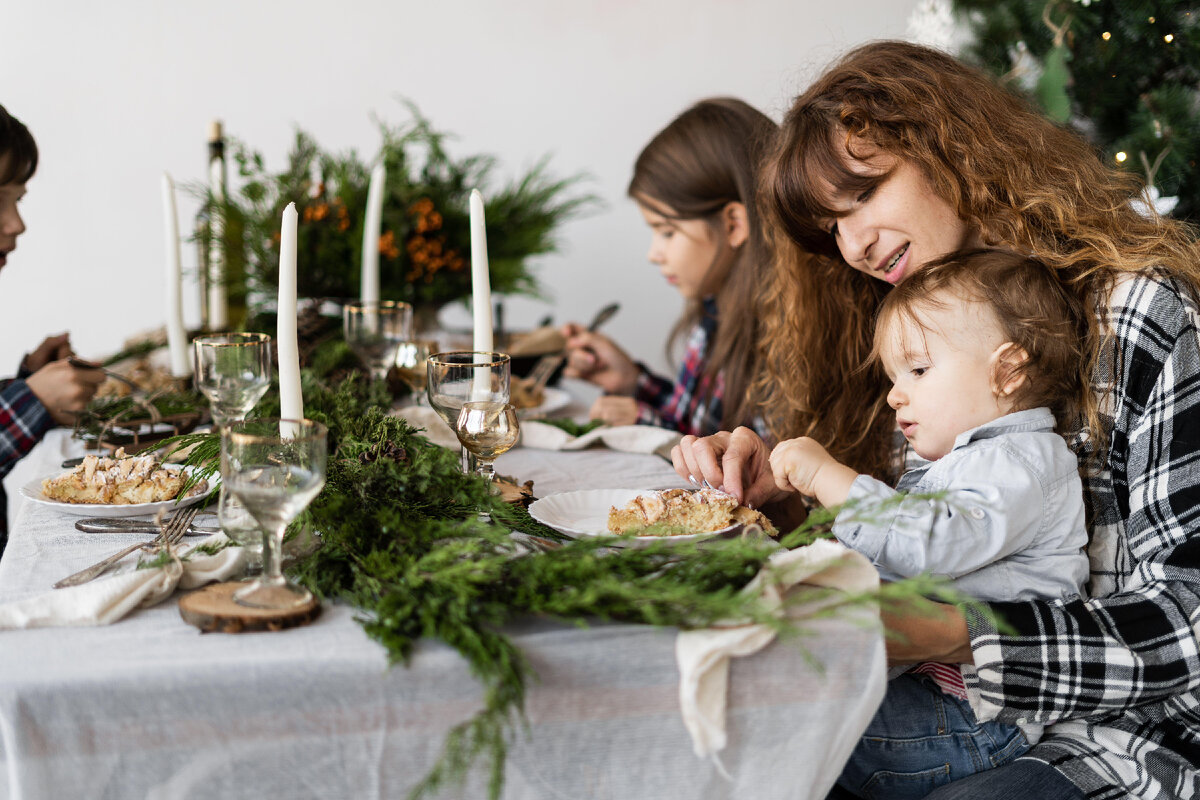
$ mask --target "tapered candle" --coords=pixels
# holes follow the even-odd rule
[[[166,303],[165,312],[171,374],[176,377],[186,377],[191,375],[191,361],[189,357],[187,337],[183,321],[182,298],[182,279],[179,229],[174,184],[169,174],[164,172],[162,178],[162,189],[164,221],[166,285]]]
[[[209,280],[209,325],[212,330],[221,331],[228,326],[228,304],[223,247],[223,212],[222,207],[225,197],[225,170],[223,128],[220,120],[214,120],[209,127],[209,186],[214,205],[210,219]]]
[[[282,214],[277,309],[277,334],[278,368],[281,418],[302,419],[304,415],[303,400],[301,390],[297,330],[297,213],[294,203],[289,203]]]
[[[385,166],[381,162],[372,169],[369,186],[363,237],[361,271],[361,300],[365,302],[376,302],[380,301],[379,244],[386,173]]]
[[[483,198],[478,189],[473,189],[470,194],[469,211],[470,222],[473,320],[474,341],[474,351],[493,351],[493,339],[489,267],[488,262]]]

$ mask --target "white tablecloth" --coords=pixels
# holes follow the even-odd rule
[[[438,642],[422,642],[410,667],[388,667],[383,649],[364,635],[349,607],[328,605],[314,625],[278,633],[206,636],[183,622],[173,601],[105,627],[0,632],[0,796],[18,800],[76,798],[399,798],[433,764],[449,727],[471,716],[481,706],[481,691],[457,652]],[[530,731],[516,733],[508,759],[504,798],[822,798],[884,692],[883,642],[874,627],[845,620],[820,622],[798,643],[775,643],[753,657],[734,660],[730,675],[727,748],[720,757],[731,778],[695,755],[680,718],[673,629],[600,623],[589,628],[533,619],[506,629],[538,673],[525,704]],[[120,546],[116,538],[76,533],[68,516],[28,502],[20,510],[0,567],[0,603],[40,593],[54,581]],[[565,453],[519,448],[500,458],[498,471],[534,481],[537,495],[576,487],[666,486],[679,480],[659,458],[599,450]],[[30,458],[27,467],[52,472],[69,446],[55,433]],[[438,796],[484,798],[484,777],[477,774],[468,787]],[[819,667],[805,661],[799,645],[815,655]]]

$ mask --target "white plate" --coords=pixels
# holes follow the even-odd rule
[[[552,387],[544,387],[543,402],[536,406],[517,410],[519,417],[524,418],[545,416],[551,412],[558,411],[570,405],[572,399],[570,394],[564,390]]]
[[[42,483],[45,478],[59,475],[68,470],[62,470],[32,481],[21,487],[19,491],[22,496],[35,503],[50,507],[67,515],[86,517],[118,517],[153,516],[160,510],[169,511],[195,504],[205,498],[214,484],[211,480],[206,488],[193,494],[179,501],[173,500],[136,504],[102,504],[70,503],[49,499],[42,493]],[[179,468],[168,465],[168,469]]]
[[[619,536],[607,530],[609,507],[621,507],[638,495],[650,490],[644,489],[591,489],[553,494],[535,501],[529,507],[529,513],[534,519],[567,535],[578,538],[613,537],[617,543],[639,546],[654,542],[690,542],[716,537],[724,537],[736,533],[742,526],[738,523],[716,531],[677,536]]]

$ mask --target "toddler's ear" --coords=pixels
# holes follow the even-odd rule
[[[1022,368],[1029,360],[1028,353],[1020,346],[1012,342],[1005,342],[994,351],[989,359],[992,370],[992,390],[998,397],[1009,398],[1026,382],[1027,376]]]

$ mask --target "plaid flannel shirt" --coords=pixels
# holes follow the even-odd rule
[[[49,413],[29,388],[23,379],[0,381],[0,479],[8,474],[18,460],[27,454],[53,425]],[[0,553],[7,538],[7,498],[0,484]]]
[[[703,302],[704,312],[699,322],[689,333],[681,366],[675,382],[653,374],[641,363],[637,363],[640,372],[634,394],[638,407],[637,423],[674,429],[685,435],[707,436],[722,430],[724,383],[723,376],[719,374],[714,379],[704,375],[710,344],[715,335],[717,325],[716,302],[710,298]],[[760,435],[766,436],[765,424],[758,418],[749,423]]]
[[[1027,755],[1057,768],[1094,800],[1114,798],[1179,798],[1200,796],[1200,445],[1200,309],[1193,294],[1174,280],[1160,276],[1139,276],[1119,281],[1107,308],[1114,337],[1094,387],[1102,401],[1101,412],[1111,431],[1103,466],[1088,470],[1083,479],[1091,527],[1089,600],[995,603],[991,606],[1017,633],[1004,635],[981,619],[968,620],[975,667],[963,670],[979,718],[1047,724],[1046,735]]]

